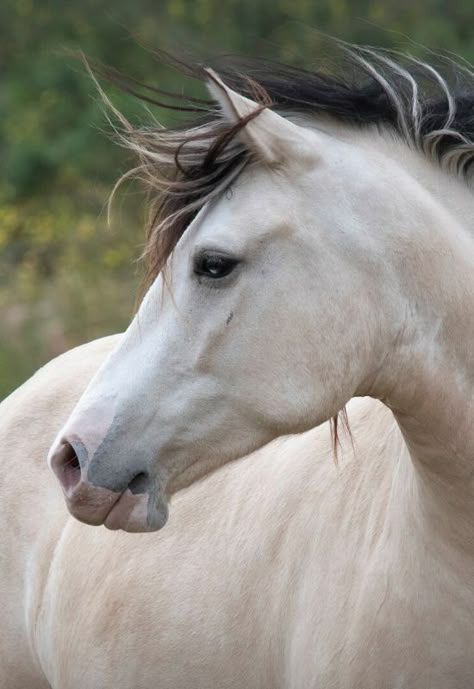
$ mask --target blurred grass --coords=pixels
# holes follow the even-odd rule
[[[289,61],[318,61],[319,35],[311,27],[346,40],[367,44],[420,50],[406,36],[435,50],[448,50],[474,62],[474,3],[470,0],[456,0],[449,4],[436,0],[318,0],[164,0],[158,4],[149,0],[101,0],[2,0],[0,7],[0,311],[0,399],[27,378],[38,366],[66,349],[93,338],[123,329],[131,317],[140,274],[135,261],[142,249],[143,201],[133,188],[121,196],[111,229],[106,226],[104,207],[113,182],[131,165],[126,153],[110,141],[101,106],[91,82],[80,66],[61,52],[65,48],[77,48],[137,78],[168,89],[183,89],[183,79],[172,71],[163,69],[142,46],[177,49],[193,47],[203,57],[208,51],[258,53]],[[129,97],[112,90],[113,100],[132,117],[146,120],[146,112]],[[163,123],[169,122],[169,113],[157,112]]]

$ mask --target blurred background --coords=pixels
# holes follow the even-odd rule
[[[449,51],[474,63],[474,0],[290,0],[68,0],[0,0],[0,400],[32,374],[36,368],[64,350],[91,339],[122,330],[130,320],[141,274],[137,261],[143,242],[144,200],[136,187],[125,187],[116,199],[111,225],[107,225],[105,206],[114,181],[132,164],[126,153],[113,143],[103,109],[91,81],[79,63],[65,54],[65,49],[82,49],[85,53],[150,84],[169,89],[198,88],[185,83],[180,75],[164,69],[153,57],[153,48],[190,49],[204,57],[208,51],[259,54],[290,62],[317,64],[320,31],[352,42],[421,52],[420,43],[435,51]],[[132,117],[145,123],[150,117],[143,105],[113,89],[105,88],[116,104]],[[170,112],[153,112],[165,124],[171,124]]]

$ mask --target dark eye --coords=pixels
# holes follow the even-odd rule
[[[239,262],[238,260],[229,256],[223,254],[208,252],[202,252],[194,259],[194,272],[198,275],[214,279],[222,278],[228,275],[232,272]]]

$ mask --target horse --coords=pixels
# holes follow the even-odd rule
[[[0,636],[4,686],[66,689],[184,687],[465,689],[473,684],[474,584],[474,439],[473,266],[474,262],[472,173],[474,160],[473,77],[467,68],[447,64],[456,76],[451,85],[441,69],[411,58],[360,48],[349,53],[351,68],[339,76],[258,62],[194,70],[207,84],[213,102],[195,99],[181,108],[198,112],[196,123],[172,129],[136,128],[103,96],[118,120],[117,134],[140,159],[133,172],[161,196],[151,209],[147,244],[148,290],[127,332],[119,338],[84,346],[53,362],[3,404],[0,430],[3,472],[2,507],[8,527],[1,535],[7,623]],[[345,406],[351,433],[338,450],[337,420]]]

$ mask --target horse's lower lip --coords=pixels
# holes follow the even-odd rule
[[[146,530],[148,503],[148,494],[134,494],[127,488],[124,492],[113,506],[104,521],[104,525],[111,530],[142,531]]]
[[[155,531],[161,528],[166,523],[167,517],[167,508],[164,502],[161,498],[157,499],[148,493],[133,494],[128,488],[113,506],[104,521],[104,525],[111,530],[123,530],[129,532],[146,532]]]

